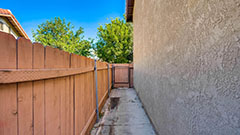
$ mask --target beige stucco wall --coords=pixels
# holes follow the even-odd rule
[[[133,19],[134,29],[134,85],[153,123],[160,135],[240,135],[240,0],[135,0],[134,15]]]
[[[10,34],[12,34],[17,40],[18,36],[19,38],[20,36],[16,31],[15,29],[5,17],[0,17],[0,20],[3,24],[3,30],[0,30],[0,31],[4,32],[9,33],[9,26],[11,29],[10,30]]]

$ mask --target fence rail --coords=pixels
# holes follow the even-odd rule
[[[28,40],[23,38],[15,39],[12,35],[0,32],[0,116],[0,134],[4,135],[72,135],[87,134],[96,119],[96,101],[94,65],[94,60],[89,58],[68,53],[55,48],[47,47],[37,43],[32,43]],[[101,109],[107,97],[109,86],[111,89],[112,83],[112,74],[111,70],[108,70],[107,63],[103,62],[97,61],[98,103],[99,105],[99,109]],[[113,67],[110,64],[110,69]]]

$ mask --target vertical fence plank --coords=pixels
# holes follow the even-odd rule
[[[32,69],[32,49],[33,47],[31,41],[27,39],[23,38],[18,38],[17,42],[18,48],[18,69]]]
[[[98,115],[96,112],[96,87],[95,76],[95,72],[93,71],[91,72],[90,73],[90,81],[89,79],[90,84],[88,84],[92,87],[90,87],[91,89],[92,95],[90,95],[91,99],[91,105],[92,103],[91,112],[90,110],[91,114],[90,119],[92,122],[90,122],[88,126],[89,126],[87,130],[87,132],[90,132],[92,126],[93,128],[94,124],[94,123],[97,117],[94,116]],[[90,65],[93,69],[94,67],[95,63],[94,61],[96,60],[90,59]]]
[[[50,129],[53,125],[54,129],[54,133],[59,133],[63,135],[67,135],[72,134],[72,127],[68,126],[73,122],[73,115],[72,106],[73,99],[71,95],[73,93],[69,86],[69,77],[63,77],[54,79],[52,80],[54,81],[49,83],[53,83],[53,86],[49,86],[54,88],[53,89],[48,91],[48,93],[46,89],[46,96],[49,98],[46,98],[46,103],[50,105],[46,108],[48,109],[46,114],[47,118],[46,120],[47,122],[47,134],[53,131]],[[69,53],[64,52],[57,49],[55,49],[47,47],[46,50],[46,68],[69,68],[70,61],[70,57]],[[51,122],[51,116],[55,114],[56,116],[57,122]],[[56,62],[57,61],[55,65],[53,65],[49,63],[54,57]],[[49,107],[52,107],[56,109],[54,110],[50,109]],[[50,58],[47,57],[49,56]],[[51,99],[53,98],[54,100]],[[50,115],[49,117],[47,116]]]
[[[76,102],[75,100],[76,107],[75,110],[76,108],[75,115],[75,125],[76,129],[75,127],[76,133],[77,135],[81,134],[82,129],[83,131],[85,119],[84,118],[84,99],[85,99],[83,95],[84,95],[84,80],[83,75],[77,75],[75,79],[76,83],[75,84],[75,98]]]
[[[101,87],[101,83],[102,81],[101,76],[102,78],[101,74],[101,70],[97,70],[97,74],[98,74],[97,78],[98,86],[97,85],[98,89],[98,105],[100,102],[102,93],[100,92],[102,92]],[[98,69],[101,68],[101,64],[98,60],[97,62],[97,67]]]
[[[93,90],[92,98],[93,102],[92,100],[93,104],[92,107],[93,105],[93,111],[95,111],[96,105],[96,93],[95,89],[96,91],[95,77],[94,70],[92,73],[91,71],[92,80],[91,80],[93,84],[92,86]],[[94,69],[94,60],[92,60],[91,65]]]
[[[66,129],[67,119],[66,115],[67,117],[68,108],[65,106],[68,104],[67,99],[68,90],[66,89],[65,84],[66,78],[58,78],[56,79],[55,80],[55,85],[56,89],[58,89],[60,96],[60,126],[61,132],[60,130],[61,135],[66,135]]]
[[[105,73],[104,75],[105,70],[101,70],[101,94],[100,103],[101,105],[102,100],[103,100],[106,89],[105,91],[105,79],[104,81],[105,77]],[[101,62],[101,68],[104,68],[104,63]],[[100,105],[99,105],[99,106],[100,106]]]
[[[60,117],[61,115],[60,121],[61,119],[61,135],[69,135],[71,130],[70,129],[69,125],[71,120],[70,111],[71,113],[70,106],[70,96],[69,96],[71,92],[70,92],[71,90],[69,88],[69,77],[61,77],[63,78],[59,78],[57,84],[59,84],[58,87],[61,93],[60,94],[61,99],[60,104],[61,112]],[[60,55],[58,59],[60,62],[61,60],[61,66],[59,67],[65,68],[69,68],[70,58],[70,57],[69,53],[61,51],[60,50]]]
[[[84,81],[83,74],[79,74],[81,75],[76,75],[74,76],[75,80],[74,85],[75,83],[75,98],[74,96],[75,102],[74,100],[75,104],[75,124],[74,122],[75,128],[75,133],[76,135],[80,135],[82,130],[83,130],[84,126],[84,121],[85,121],[83,117],[84,115]],[[84,67],[85,65],[85,58],[81,56],[75,55],[73,54],[71,58],[71,68],[77,68]]]
[[[0,134],[3,135],[17,135],[17,112],[16,89],[16,85],[14,84],[9,84],[5,85],[0,85],[0,113],[1,111],[0,120]]]
[[[70,76],[69,79],[69,87],[70,91],[69,100],[70,106],[69,104],[70,108],[70,112],[69,117],[70,117],[69,126],[70,128],[69,135],[75,135],[75,78],[74,76]]]
[[[78,111],[78,109],[76,105],[78,105],[78,103],[76,104],[77,101],[76,96],[76,83],[75,85],[76,81],[77,75],[73,75],[75,76],[71,76],[70,79],[71,80],[70,83],[70,88],[72,88],[72,94],[73,94],[72,98],[72,102],[73,110],[72,108],[73,116],[73,133],[74,135],[78,132],[75,131],[78,131],[78,127],[76,130],[76,125],[78,125],[78,123],[76,115],[76,111]],[[71,63],[70,67],[73,68],[77,68],[81,67],[81,61],[79,59],[80,56],[79,56],[75,54],[71,54],[70,63]],[[78,92],[77,93],[78,95]]]
[[[60,92],[57,88],[57,86],[56,79],[48,79],[50,80],[45,80],[45,108],[46,130],[45,128],[46,135],[57,135],[61,134],[60,112]],[[56,59],[58,56],[59,50],[50,47],[46,47],[45,50],[45,68],[50,69],[57,68],[59,67],[59,63]]]
[[[112,89],[113,85],[112,87],[113,81],[112,75],[113,75],[112,69],[113,67],[111,63],[110,68],[111,66],[110,71],[110,86]]]
[[[74,100],[73,102],[74,97],[73,99],[74,94],[73,89],[73,78],[71,75],[70,77],[66,77],[65,83],[66,83],[65,87],[67,88],[65,89],[68,89],[66,96],[67,96],[67,101],[65,102],[67,102],[66,106],[68,111],[67,110],[66,117],[66,135],[73,135],[74,133],[74,119],[73,121],[74,117],[73,108],[74,108],[73,104]]]
[[[75,54],[71,54],[71,68],[80,68],[81,66],[82,61],[80,61],[81,56],[79,56]]]
[[[86,78],[85,79],[85,85],[86,101],[87,101],[86,104],[87,105],[86,108],[86,113],[87,111],[86,116],[86,120],[87,118],[86,123],[87,123],[92,113],[92,105],[91,107],[92,103],[92,101],[91,97],[92,99],[92,94],[93,92],[91,88],[91,83],[92,85],[91,78],[91,73],[89,72],[87,73],[85,73]],[[91,61],[88,57],[86,60],[87,62],[86,67],[91,67]]]
[[[44,98],[45,100],[44,93],[45,93],[44,86],[44,80],[39,80],[41,81],[37,81],[33,82],[33,100],[34,106],[33,104],[34,110],[34,118],[33,116],[34,122],[34,135],[43,135],[44,133],[44,117],[45,112],[44,107],[45,109],[44,102]],[[44,46],[40,44],[36,43],[34,43],[33,46],[33,68],[36,69],[44,69]]]
[[[71,109],[72,119],[72,123],[70,123],[70,124],[72,128],[72,135],[75,135],[76,131],[75,126],[76,118],[75,113],[76,113],[75,109],[76,111],[75,96],[76,92],[75,91],[75,75],[71,76],[70,77],[69,88],[70,88],[72,96],[71,94],[70,96],[70,100],[72,99],[72,101],[70,101],[72,108]],[[70,61],[70,68],[75,68],[80,67],[79,64],[80,66],[79,62],[80,63],[77,59],[78,56],[74,54],[71,54]]]
[[[34,58],[33,63],[33,68],[36,69],[44,69],[44,46],[41,44],[37,43],[33,43],[33,60]]]
[[[26,82],[24,83],[19,83],[18,86],[18,109],[19,131],[19,135],[31,135],[33,133],[33,129],[32,110],[32,82]]]
[[[83,106],[83,113],[82,118],[84,127],[84,129],[88,120],[89,106],[89,86],[88,73],[83,73],[85,74],[82,74],[83,81],[82,85],[83,85],[82,97],[83,101],[82,100]],[[87,59],[88,58],[84,57],[84,67],[87,67],[88,63]],[[83,134],[83,131],[80,133]]]
[[[16,69],[16,39],[11,35],[6,33],[0,32],[0,47],[1,45],[0,54],[0,68],[3,69]]]
[[[33,118],[32,105],[33,107],[32,100],[32,87],[33,83],[31,82],[26,82],[22,83],[18,83],[18,115],[19,131],[19,135],[29,135],[33,134]],[[17,53],[18,57],[18,69],[32,69],[32,46],[33,48],[31,41],[24,38],[19,38],[17,41],[17,45],[18,49]]]
[[[0,113],[1,111],[0,120],[0,134],[3,135],[17,135],[17,96],[16,98],[17,93],[17,89],[16,84],[12,84],[2,85],[0,83]],[[1,45],[0,54],[0,69],[16,69],[16,40],[12,35],[1,32],[0,33],[0,47]]]
[[[54,79],[50,79],[45,81],[45,115],[46,123],[45,121],[46,127],[45,131],[46,135],[60,134],[60,124],[59,107],[59,92],[55,89],[54,84]]]
[[[90,88],[92,92],[91,99],[92,99],[91,104],[91,111],[89,112],[94,112],[96,107],[96,99],[95,84],[95,80],[94,71],[89,73],[90,78],[89,82]],[[92,59],[90,59],[90,67],[94,68],[94,60]]]
[[[103,87],[104,91],[104,95],[107,91],[107,71],[106,73],[107,69],[105,69],[103,71],[103,78],[104,84],[103,82],[104,87],[103,85],[104,89]],[[106,63],[104,61],[103,66],[105,68],[106,68]]]

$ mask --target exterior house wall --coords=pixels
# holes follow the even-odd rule
[[[145,108],[157,131],[161,135],[240,135],[240,0],[140,0],[135,0],[133,20],[134,28],[134,85],[143,103]]]
[[[3,24],[3,30],[0,30],[1,31],[8,33],[9,33],[9,27],[10,29],[10,34],[12,34],[16,39],[21,36],[16,32],[15,28],[11,25],[5,17],[0,17],[0,20]]]

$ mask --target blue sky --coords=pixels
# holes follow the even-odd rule
[[[109,22],[106,18],[111,18],[119,17],[123,18],[123,14],[125,13],[125,0],[24,0],[18,1],[20,0],[13,0],[9,1],[3,0],[5,1],[1,1],[1,8],[10,9],[22,26],[30,38],[32,39],[31,29],[36,29],[38,24],[40,24],[48,19],[52,18],[57,17],[65,18],[67,22],[71,22],[77,30],[80,26],[84,28],[84,34],[86,38],[90,37],[95,39],[99,24],[103,24]]]

